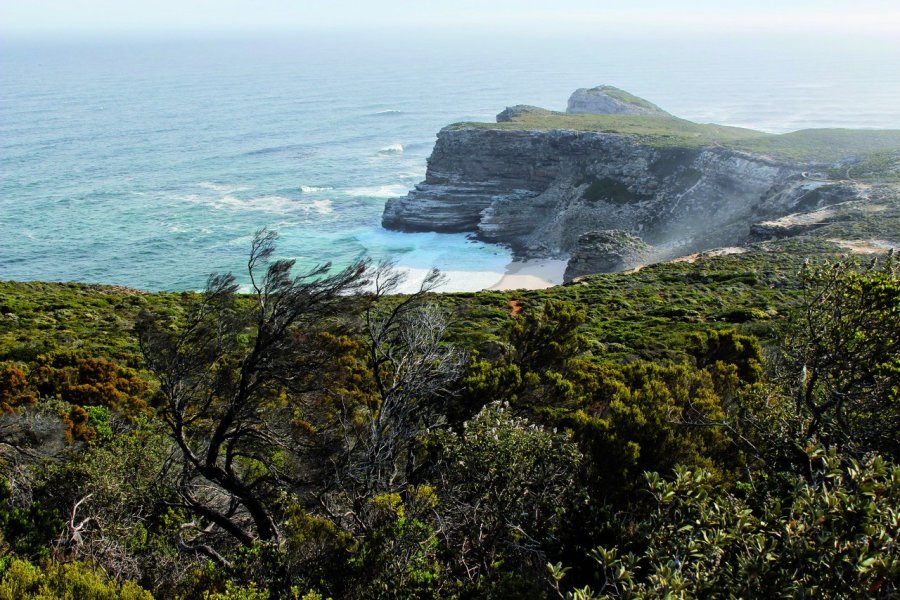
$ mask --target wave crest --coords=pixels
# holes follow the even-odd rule
[[[343,191],[347,195],[357,197],[390,198],[407,195],[408,187],[403,184],[390,184],[388,185],[353,188]]]

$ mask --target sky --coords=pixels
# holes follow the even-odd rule
[[[646,32],[791,33],[796,31],[869,34],[897,34],[900,40],[900,0],[575,0],[119,0],[0,0],[0,34],[5,37],[55,35],[98,35],[283,32],[318,30],[398,30],[429,29],[564,34],[571,31]]]

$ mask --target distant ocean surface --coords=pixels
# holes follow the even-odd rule
[[[404,234],[382,230],[380,216],[387,197],[402,195],[422,179],[438,129],[462,120],[490,121],[505,106],[522,103],[563,110],[572,90],[609,82],[687,119],[752,127],[775,132],[814,127],[900,128],[900,43],[892,39],[831,40],[818,38],[692,39],[616,38],[613,32],[598,32],[595,37],[575,39],[458,36],[317,34],[264,40],[19,42],[0,41],[0,280],[76,281],[125,285],[151,290],[201,289],[209,272],[233,270],[241,279],[253,231],[265,225],[281,233],[279,253],[305,267],[328,260],[341,267],[360,257],[392,258],[415,275],[435,265],[449,274],[448,290],[477,290],[497,282],[511,258],[506,249],[469,241],[464,235]]]

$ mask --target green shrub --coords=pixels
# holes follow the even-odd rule
[[[0,600],[152,600],[153,596],[132,581],[121,583],[108,579],[100,572],[83,563],[49,563],[44,566],[36,566],[24,560],[7,556],[0,560]]]

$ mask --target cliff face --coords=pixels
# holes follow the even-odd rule
[[[569,130],[541,131],[459,126],[442,129],[429,162],[426,179],[404,198],[389,199],[382,219],[386,228],[408,231],[472,232],[480,240],[509,245],[520,258],[570,254],[582,234],[597,230],[618,229],[634,234],[653,246],[656,260],[721,246],[734,245],[748,238],[752,224],[800,211],[808,211],[853,197],[853,189],[832,183],[809,166],[718,146],[694,147],[643,143],[633,135]]]

